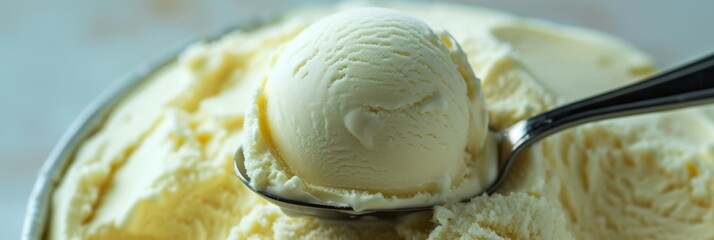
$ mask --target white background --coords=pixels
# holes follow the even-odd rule
[[[168,0],[82,1],[74,0],[40,1],[0,0],[0,239],[15,239],[19,237],[27,199],[37,171],[53,146],[70,123],[88,103],[120,76],[139,65],[166,53],[175,45],[257,17],[266,17],[301,5],[325,3],[331,1],[210,1]],[[651,0],[619,1],[613,0],[594,2],[557,0],[531,1],[482,1],[461,2],[511,11],[520,15],[538,17],[562,23],[589,27],[612,33],[634,44],[652,55],[660,67],[664,68],[714,51],[714,1],[677,1]]]

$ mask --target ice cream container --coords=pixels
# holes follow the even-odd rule
[[[231,27],[205,38],[179,43],[166,54],[138,67],[129,73],[121,77],[104,91],[85,108],[66,130],[45,161],[40,170],[30,195],[26,209],[21,238],[26,240],[35,239],[44,239],[48,231],[49,225],[52,196],[81,144],[101,127],[107,117],[118,103],[147,79],[159,70],[177,60],[178,55],[191,43],[201,40],[209,41],[217,39],[226,34],[238,30],[252,30],[278,19],[273,17],[272,20],[258,19]]]

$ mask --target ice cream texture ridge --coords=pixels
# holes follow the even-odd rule
[[[714,239],[714,108],[701,107],[592,123],[566,130],[542,140],[520,156],[502,187],[494,194],[475,197],[467,202],[454,202],[481,190],[496,171],[485,161],[493,156],[488,144],[495,144],[486,129],[500,129],[528,117],[584,97],[635,82],[655,72],[648,57],[628,44],[601,33],[469,6],[435,3],[347,3],[294,11],[257,29],[235,31],[217,40],[192,44],[172,63],[156,72],[117,105],[99,130],[83,142],[53,194],[48,234],[52,239]],[[392,223],[356,224],[326,221],[309,217],[289,217],[241,184],[233,172],[233,156],[238,146],[244,146],[253,186],[305,200],[342,202],[366,209],[404,204],[449,202]]]

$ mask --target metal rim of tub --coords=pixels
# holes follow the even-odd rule
[[[21,239],[27,240],[42,239],[46,237],[50,219],[52,196],[57,186],[62,179],[76,152],[83,142],[97,131],[114,109],[124,98],[148,79],[159,70],[176,61],[181,52],[191,44],[201,41],[214,41],[232,32],[239,30],[250,31],[279,21],[282,17],[271,17],[267,19],[258,19],[234,26],[210,35],[206,38],[196,39],[182,43],[170,49],[168,53],[147,64],[143,64],[121,77],[90,102],[72,122],[50,153],[40,169],[29,197],[24,217]]]

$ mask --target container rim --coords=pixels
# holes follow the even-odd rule
[[[193,38],[170,47],[168,52],[153,58],[148,63],[139,65],[128,73],[120,77],[88,104],[72,122],[50,153],[41,167],[30,194],[24,217],[21,239],[26,240],[42,239],[46,236],[49,224],[52,196],[71,162],[73,157],[83,142],[100,128],[117,105],[128,95],[161,69],[175,62],[181,53],[190,45],[197,42],[209,42],[217,40],[235,31],[251,31],[276,22],[284,18],[279,15],[266,18],[258,18],[228,27],[202,38]]]

